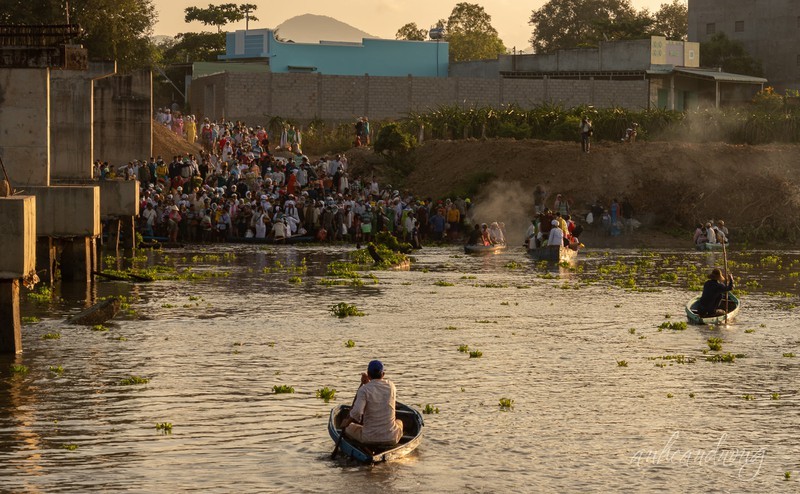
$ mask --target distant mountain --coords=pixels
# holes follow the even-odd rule
[[[278,36],[282,39],[305,43],[316,43],[321,40],[329,41],[359,42],[364,38],[377,38],[372,35],[331,17],[311,14],[305,14],[290,18],[274,28],[279,31]]]

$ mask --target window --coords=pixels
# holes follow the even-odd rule
[[[706,26],[706,34],[708,35],[712,35],[716,33],[715,23],[708,23]]]
[[[735,24],[735,32],[744,32],[744,21],[736,21]]]

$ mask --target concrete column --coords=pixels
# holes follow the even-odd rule
[[[128,216],[120,218],[120,228],[123,239],[123,249],[135,252],[136,243],[135,240],[135,218],[132,216]]]
[[[41,282],[51,286],[56,281],[56,248],[51,237],[38,237],[36,241],[36,270]]]
[[[715,81],[715,108],[719,110],[721,97],[720,92],[720,85],[719,81]]]
[[[78,237],[64,242],[61,258],[61,265],[62,279],[66,281],[83,281],[89,283],[92,279],[92,274],[91,270],[92,266],[92,237]]]
[[[670,76],[670,84],[668,100],[668,108],[673,111],[675,110],[675,78],[674,74]]]
[[[21,320],[19,302],[19,279],[0,279],[0,354],[16,354],[22,352],[21,329]]]

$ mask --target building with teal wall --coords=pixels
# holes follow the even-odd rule
[[[307,43],[281,42],[275,39],[273,31],[269,29],[235,31],[226,35],[226,54],[219,59],[229,61],[251,61],[263,59],[274,73],[301,72],[331,75],[410,76],[421,77],[447,77],[449,49],[447,41],[412,41],[365,38],[359,43],[321,41],[317,44]]]

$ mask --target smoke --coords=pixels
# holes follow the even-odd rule
[[[485,187],[475,199],[471,212],[471,217],[476,224],[496,222],[505,224],[505,232],[507,243],[511,245],[520,245],[524,242],[525,233],[531,221],[534,209],[533,189],[528,190],[519,182],[512,182],[497,180]]]

